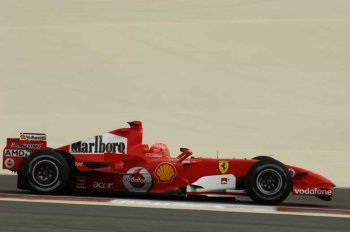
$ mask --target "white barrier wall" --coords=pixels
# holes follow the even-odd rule
[[[220,157],[252,157],[256,155],[270,154],[284,162],[297,165],[317,171],[333,180],[340,186],[350,186],[349,176],[350,172],[350,44],[349,1],[303,0],[271,1],[236,0],[138,1],[38,1],[34,0],[28,2],[8,0],[0,2],[0,141],[4,146],[6,137],[16,137],[21,132],[44,132],[48,134],[49,145],[53,147],[60,146],[98,133],[125,126],[125,121],[140,120],[144,122],[146,144],[161,141],[169,143],[173,156],[179,154],[178,147],[190,147],[198,155],[216,157],[217,150]]]

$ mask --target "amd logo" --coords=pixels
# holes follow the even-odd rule
[[[9,149],[5,149],[4,154],[6,156],[22,157],[28,157],[31,153],[31,151],[25,150],[17,150]]]
[[[111,183],[97,182],[94,182],[92,186],[93,188],[98,189],[111,189],[111,187],[115,184]]]

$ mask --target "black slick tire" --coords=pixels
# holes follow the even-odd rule
[[[287,168],[280,162],[276,160],[272,159],[264,159],[257,162],[251,167],[246,176],[245,181],[245,185],[248,196],[254,201],[260,204],[273,205],[279,204],[286,199],[292,190],[292,178]]]
[[[260,161],[263,160],[275,160],[275,159],[269,156],[257,156],[253,158],[252,159]]]
[[[20,174],[21,184],[25,184],[26,187],[31,191],[35,193],[42,194],[58,194],[62,193],[66,191],[69,183],[70,169],[69,165],[62,155],[55,151],[51,149],[45,149],[37,152],[28,157],[21,169]]]

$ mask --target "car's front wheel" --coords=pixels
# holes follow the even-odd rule
[[[29,156],[25,163],[21,172],[22,177],[26,183],[28,189],[35,193],[46,194],[54,194],[61,193],[67,189],[69,180],[70,170],[69,166],[66,160],[58,153],[53,150],[48,149],[46,150],[40,151]]]
[[[270,156],[257,156],[253,158],[252,159],[260,161],[263,160],[273,160],[275,159]]]
[[[272,205],[280,203],[287,198],[290,193],[292,189],[292,179],[290,174],[287,168],[280,162],[276,160],[270,159],[265,159],[258,162],[252,166],[250,170],[249,170],[245,179],[245,184],[247,192],[250,198],[256,202],[262,204],[268,204]]]

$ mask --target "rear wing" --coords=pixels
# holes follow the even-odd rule
[[[3,151],[3,169],[8,169],[14,171],[20,170],[22,164],[26,157],[30,156],[34,152],[38,150],[46,149],[47,145],[46,134],[40,133],[20,133],[19,138],[8,138],[7,141],[6,146]]]
[[[19,138],[20,140],[35,141],[46,141],[47,137],[46,138],[46,134],[42,133],[20,133],[20,137]]]

